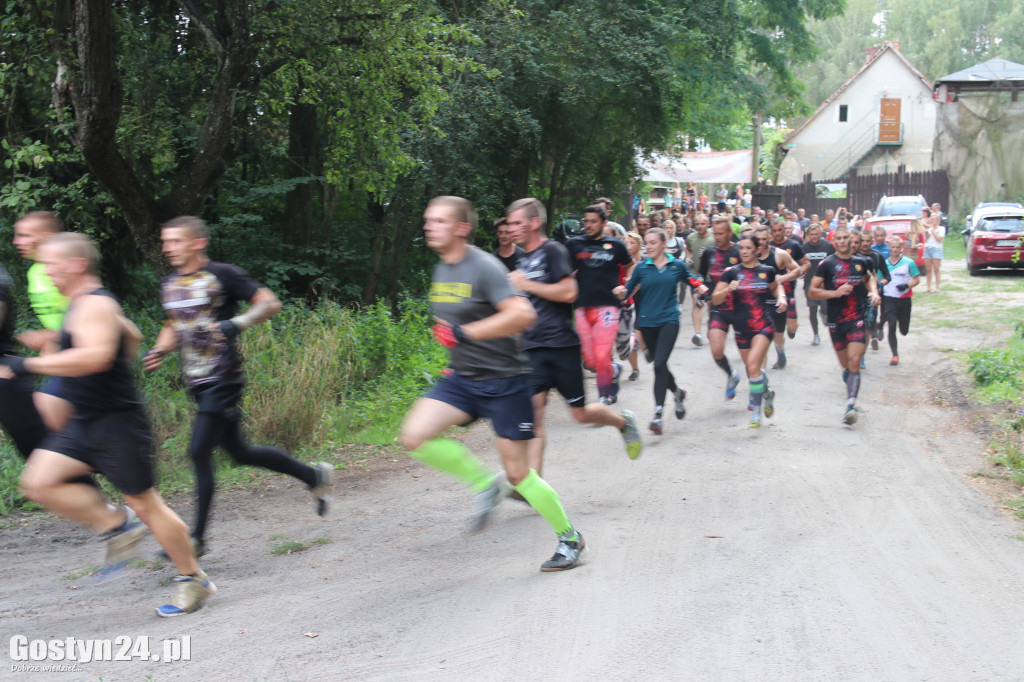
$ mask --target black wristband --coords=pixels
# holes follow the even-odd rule
[[[454,337],[457,342],[460,343],[464,342],[466,338],[464,331],[460,325],[453,325],[451,329]]]
[[[23,377],[32,373],[25,368],[25,358],[18,356],[3,356],[0,360],[0,364],[4,365],[10,368],[15,377]]]
[[[222,334],[228,339],[232,339],[238,336],[241,330],[232,320],[224,320],[219,323],[219,327]]]

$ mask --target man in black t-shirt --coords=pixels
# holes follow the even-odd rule
[[[641,454],[642,445],[634,413],[627,410],[618,415],[603,403],[586,403],[583,372],[579,362],[581,341],[573,329],[572,304],[579,294],[569,254],[566,247],[546,237],[546,212],[540,201],[531,197],[514,202],[506,209],[508,225],[516,241],[525,250],[517,269],[508,274],[513,287],[527,294],[537,313],[537,321],[523,334],[522,347],[527,352],[532,368],[534,419],[534,438],[530,441],[529,458],[531,468],[541,474],[546,437],[543,423],[548,391],[554,387],[568,403],[572,416],[578,423],[613,426],[623,435],[629,457],[634,460]]]
[[[47,431],[42,419],[33,401],[33,383],[29,376],[8,380],[0,381],[0,423],[8,434],[23,457],[27,458],[46,435]],[[13,282],[6,270],[0,265],[0,356],[17,356],[17,344],[14,337],[16,318],[15,300],[13,294]]]
[[[809,262],[805,254],[801,243],[785,236],[786,221],[780,217],[772,220],[770,231],[772,246],[789,254],[793,261],[799,268],[799,272],[786,279],[783,286],[787,297],[786,320],[786,333],[790,339],[794,338],[798,327],[797,309],[795,295],[795,281],[809,269]],[[784,348],[785,338],[781,333],[777,333],[775,341],[778,348]]]
[[[813,335],[812,345],[820,345],[819,324],[819,310],[822,322],[827,323],[825,316],[825,308],[820,301],[812,298],[808,293],[811,282],[821,261],[828,256],[835,252],[834,245],[822,238],[822,227],[820,223],[814,221],[808,227],[805,233],[805,241],[803,245],[804,254],[808,260],[808,269],[804,276],[804,288],[809,311],[809,317]]]
[[[596,371],[598,390],[601,402],[612,404],[617,400],[620,365],[612,362],[612,354],[618,329],[621,301],[611,291],[620,284],[621,268],[632,264],[632,259],[624,243],[616,239],[610,239],[602,236],[608,215],[603,207],[594,205],[584,209],[585,235],[568,240],[566,244],[575,270],[579,293],[575,305],[576,328],[581,342],[581,351],[585,365]]]
[[[511,231],[508,226],[506,218],[503,217],[496,220],[494,224],[496,231],[499,247],[493,254],[506,268],[510,272],[516,269],[519,259],[523,254],[523,249],[514,242]]]
[[[274,316],[282,307],[274,292],[258,283],[238,266],[210,261],[206,254],[209,236],[205,223],[197,217],[185,216],[170,221],[161,227],[162,251],[175,271],[161,283],[161,296],[166,319],[155,343],[142,361],[147,372],[158,369],[167,355],[179,348],[183,377],[198,406],[188,451],[195,467],[197,492],[196,518],[192,536],[197,555],[202,556],[205,550],[205,534],[214,494],[213,450],[220,444],[237,463],[265,468],[292,476],[304,482],[314,495],[319,516],[325,515],[330,487],[331,465],[324,462],[311,466],[297,460],[279,448],[249,445],[242,436],[240,404],[244,387],[244,378],[236,339],[241,332]],[[251,306],[244,314],[237,314],[238,302],[248,302]]]

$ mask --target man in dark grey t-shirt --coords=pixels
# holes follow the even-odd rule
[[[579,423],[616,427],[624,437],[629,458],[636,459],[643,449],[634,413],[625,409],[620,415],[601,402],[586,404],[583,372],[579,361],[580,340],[573,328],[573,302],[577,299],[578,289],[569,252],[562,244],[547,238],[545,231],[546,212],[541,202],[533,197],[515,201],[506,209],[508,225],[515,240],[525,251],[517,269],[509,273],[508,279],[516,289],[527,294],[538,315],[537,322],[524,333],[523,344],[532,367],[532,383],[534,415],[534,436],[529,445],[529,464],[535,471],[541,473],[546,436],[543,426],[543,419],[549,390],[555,387],[568,403],[572,416]]]
[[[472,204],[461,197],[443,196],[432,199],[424,214],[424,231],[427,245],[441,256],[431,284],[430,301],[435,318],[434,337],[451,351],[450,374],[441,379],[429,393],[412,405],[399,436],[404,447],[416,458],[469,484],[477,494],[472,532],[484,529],[495,506],[509,493],[509,484],[549,522],[559,537],[555,556],[542,564],[541,571],[557,571],[575,568],[585,547],[583,538],[570,522],[556,492],[528,464],[528,443],[533,437],[533,413],[528,363],[520,348],[518,336],[538,318],[525,295],[516,295],[506,279],[507,273],[497,259],[467,243],[477,220]],[[441,437],[450,426],[467,424],[480,417],[491,420],[507,480],[494,474],[458,441]]]
[[[805,241],[803,246],[804,254],[808,258],[809,267],[804,276],[804,286],[809,312],[809,317],[813,335],[812,345],[820,345],[820,340],[818,318],[819,312],[823,323],[827,324],[825,317],[826,311],[820,300],[811,299],[808,293],[811,281],[815,275],[819,264],[825,258],[835,252],[834,246],[822,238],[822,227],[820,223],[814,222],[809,225],[805,233]]]

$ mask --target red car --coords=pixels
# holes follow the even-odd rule
[[[970,274],[976,276],[985,267],[1022,267],[1021,239],[1024,234],[1024,210],[1011,208],[995,214],[987,215],[972,229],[967,241],[967,265]]]
[[[903,216],[891,216],[873,217],[865,220],[864,233],[873,235],[874,228],[881,227],[886,230],[887,239],[893,236],[900,236],[904,241],[903,255],[912,258],[922,274],[924,270],[924,235],[918,236],[916,249],[911,248],[909,236],[910,229],[915,217],[901,215]]]

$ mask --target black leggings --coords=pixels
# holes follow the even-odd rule
[[[311,487],[316,486],[316,474],[314,468],[293,458],[281,449],[265,446],[254,446],[247,443],[242,434],[239,420],[225,417],[216,413],[198,413],[189,447],[189,453],[194,463],[197,489],[197,509],[193,537],[203,540],[215,490],[212,452],[217,445],[221,445],[238,464],[261,467],[293,476]]]
[[[679,330],[679,324],[667,324],[659,327],[644,327],[640,329],[646,344],[653,356],[655,380],[654,385],[654,394],[656,406],[664,406],[666,392],[670,390],[674,393],[677,389],[675,379],[668,367],[668,360],[677,338]]]

